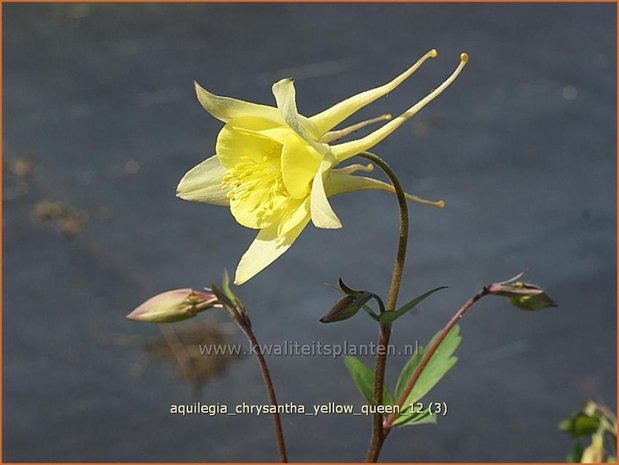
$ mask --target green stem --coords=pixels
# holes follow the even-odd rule
[[[272,415],[275,432],[275,437],[281,463],[288,462],[281,420],[277,408],[278,404],[272,379],[262,350],[252,329],[252,325],[249,315],[241,302],[232,292],[229,286],[227,271],[224,276],[223,290],[213,283],[211,288],[217,299],[232,319],[242,331],[250,343],[257,357],[258,362],[267,391],[270,404],[276,407]]]
[[[269,399],[271,405],[277,407],[278,404],[272,379],[265,359],[260,346],[254,334],[249,321],[249,317],[245,314],[244,318],[235,318],[241,329],[248,339],[256,355],[267,391]],[[272,415],[276,440],[280,461],[282,463],[288,462],[282,426],[280,416],[277,410]]]
[[[408,208],[404,191],[400,182],[396,175],[386,162],[376,155],[369,152],[364,152],[358,155],[374,163],[381,168],[393,184],[398,201],[400,216],[400,224],[398,248],[386,305],[386,311],[395,311],[405,260],[407,245],[409,222]],[[387,350],[391,333],[391,323],[385,323],[380,325],[375,366],[373,400],[374,406],[382,405],[387,356]],[[383,426],[383,417],[381,413],[376,413],[373,418],[372,433],[366,462],[376,462],[382,448],[386,435]]]
[[[443,328],[431,346],[427,349],[419,363],[415,369],[404,390],[397,401],[398,411],[401,409],[410,393],[414,387],[430,360],[440,345],[451,330],[474,305],[482,298],[490,294],[488,287],[484,288],[468,300],[454,315]],[[384,423],[384,438],[388,435],[398,414],[392,413],[387,418]]]

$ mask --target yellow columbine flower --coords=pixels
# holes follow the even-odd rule
[[[341,224],[329,203],[328,196],[360,190],[377,189],[393,192],[393,186],[374,179],[351,175],[358,170],[371,171],[371,166],[354,165],[334,170],[336,165],[374,146],[390,134],[446,89],[456,78],[469,59],[463,52],[458,67],[449,78],[420,101],[394,120],[388,114],[341,130],[333,131],[336,126],[363,107],[392,91],[419,68],[426,60],[437,56],[437,51],[431,50],[416,63],[389,83],[353,96],[310,118],[298,114],[292,79],[284,79],[272,85],[277,107],[267,106],[215,95],[196,84],[197,99],[211,115],[225,123],[217,139],[215,156],[209,158],[189,171],[178,184],[177,195],[186,200],[229,206],[234,217],[241,225],[259,230],[257,237],[240,260],[234,282],[241,285],[275,260],[289,248],[310,220],[319,228],[340,228]],[[328,144],[370,123],[383,120],[390,120],[379,129],[360,139],[333,145]],[[410,196],[410,200],[433,204]]]

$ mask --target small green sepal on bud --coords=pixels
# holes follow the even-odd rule
[[[520,274],[506,281],[498,283],[494,283],[487,287],[488,293],[492,295],[507,297],[512,305],[522,310],[529,311],[538,311],[545,308],[558,306],[546,293],[542,288],[536,285],[517,281],[525,274],[522,271]]]
[[[219,303],[215,295],[211,293],[202,291],[196,291],[188,288],[169,291],[156,295],[140,305],[126,317],[131,320],[155,323],[167,323],[180,321],[191,318],[203,311],[219,305]]]
[[[345,294],[353,296],[364,292],[366,291],[357,291],[350,288],[345,284],[341,278],[338,281],[338,283],[340,288]]]

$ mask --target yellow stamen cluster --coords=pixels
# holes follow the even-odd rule
[[[259,222],[264,225],[270,224],[279,217],[279,211],[290,197],[285,187],[282,177],[280,155],[282,146],[274,142],[267,151],[261,154],[261,161],[248,156],[243,156],[233,168],[229,169],[227,173],[222,179],[222,188],[226,191],[231,203],[238,203],[242,205],[244,210],[253,213]]]

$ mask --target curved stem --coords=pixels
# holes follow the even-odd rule
[[[398,201],[400,217],[399,242],[385,311],[394,311],[397,301],[402,276],[406,253],[409,224],[408,208],[404,191],[398,178],[386,162],[376,155],[369,152],[363,152],[358,156],[368,159],[381,168],[393,184]],[[387,349],[391,333],[391,323],[385,323],[380,325],[375,366],[373,400],[374,406],[382,405],[387,356]],[[383,417],[381,413],[376,413],[373,418],[372,433],[366,462],[376,462],[379,455],[386,436],[383,426]]]
[[[357,156],[365,158],[379,166],[391,181],[394,187],[398,202],[400,217],[399,240],[396,258],[393,271],[386,307],[387,311],[395,310],[398,295],[402,276],[407,246],[409,223],[408,207],[405,193],[401,184],[395,173],[387,163],[381,157],[369,152],[363,152]]]
[[[266,386],[270,404],[276,407],[278,405],[274,387],[267,364],[260,346],[251,328],[248,317],[245,315],[246,322],[237,320],[243,332],[248,339],[257,357],[265,385]],[[279,454],[280,462],[284,463],[288,462],[287,455],[280,416],[277,410],[272,414],[275,432],[276,441]]]

